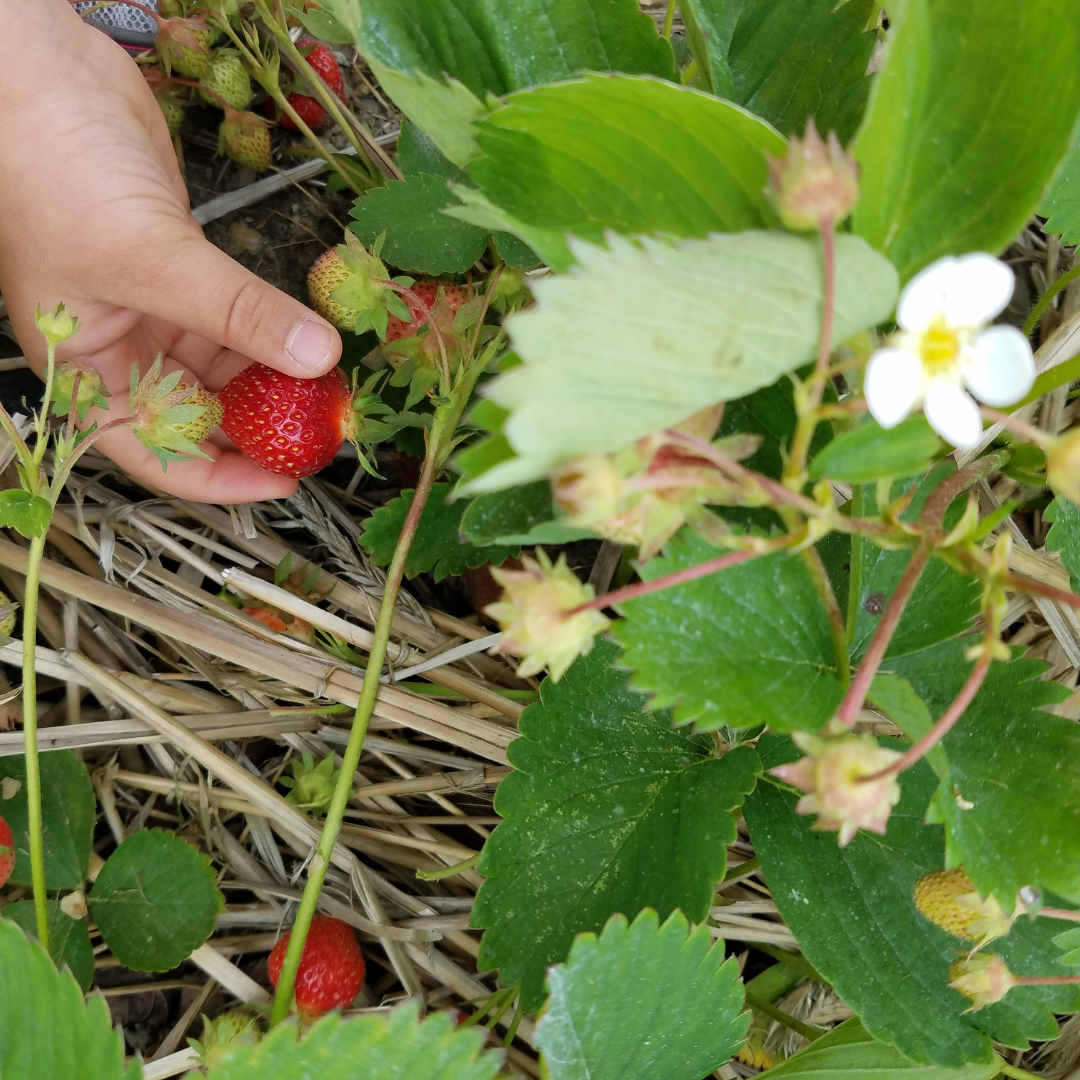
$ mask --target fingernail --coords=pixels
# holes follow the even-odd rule
[[[332,358],[336,345],[336,334],[328,325],[309,319],[302,319],[292,332],[286,344],[286,350],[295,363],[302,368],[314,371],[324,368]]]

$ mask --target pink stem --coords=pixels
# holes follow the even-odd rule
[[[1014,985],[1075,985],[1080,984],[1080,975],[1076,976],[1057,976],[1013,977]]]
[[[794,541],[792,537],[784,536],[781,543],[776,543],[766,551],[756,550],[740,550],[652,580],[638,583],[601,595],[566,612],[566,618],[587,610],[600,610],[611,606],[670,588],[717,573],[765,554],[780,550]]]
[[[1053,438],[1048,432],[1041,430],[1010,414],[983,405],[979,410],[983,418],[1000,424],[1007,429],[1038,446],[1045,449]]]
[[[1031,579],[1008,573],[1004,577],[1002,582],[1006,588],[1041,596],[1075,608],[1080,608],[1080,596]]]
[[[1080,911],[1044,907],[1039,909],[1038,914],[1039,917],[1047,917],[1067,921],[1080,922]]]
[[[888,603],[857,673],[835,716],[850,728],[856,719],[912,592],[931,554],[931,546],[925,539],[915,551]]]
[[[861,778],[861,782],[875,781],[901,772],[917,762],[945,737],[967,708],[983,683],[991,662],[991,653],[988,642],[986,647],[959,693],[947,710],[926,735],[889,766],[872,775]]]

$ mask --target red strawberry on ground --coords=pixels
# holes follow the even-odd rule
[[[6,883],[14,869],[15,861],[15,844],[11,828],[5,819],[0,816],[0,857],[0,886]]]
[[[415,282],[410,288],[430,309],[434,308],[440,286],[450,309],[454,316],[469,297],[465,288],[457,284],[435,281]],[[411,322],[407,322],[393,315],[388,316],[388,321],[386,338],[387,343],[415,334],[418,328],[427,321],[427,313],[417,303],[407,296],[402,296],[413,317]]]
[[[342,920],[317,914],[313,918],[304,948],[295,985],[296,1007],[301,1016],[315,1018],[333,1009],[350,1005],[364,982],[365,964],[352,928]],[[277,988],[291,932],[277,942],[269,957],[268,968],[271,983]]]
[[[221,427],[244,454],[268,471],[296,478],[308,476],[324,468],[334,457],[348,434],[352,413],[350,392],[337,368],[316,379],[303,379],[289,376],[256,362],[231,379],[218,395],[224,411]]]
[[[324,81],[332,92],[344,103],[346,99],[343,77],[335,56],[326,45],[313,39],[307,38],[297,41],[297,47],[301,52],[310,49],[306,56],[306,61]],[[297,91],[288,94],[287,99],[303,121],[315,132],[326,127],[330,117],[318,99]],[[294,131],[298,128],[287,114],[278,115],[274,101],[268,100],[266,104],[267,113],[280,121],[282,127]]]

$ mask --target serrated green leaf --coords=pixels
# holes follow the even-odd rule
[[[85,921],[72,919],[62,911],[59,900],[48,900],[48,915],[50,952],[57,967],[62,970],[66,966],[84,992],[89,990],[94,974],[94,955]],[[10,920],[20,927],[25,934],[36,939],[37,931],[35,907],[32,899],[9,904],[2,909],[1,916]]]
[[[1073,591],[1077,591],[1080,584],[1080,510],[1069,499],[1057,498],[1042,512],[1045,519],[1053,523],[1046,536],[1045,545],[1048,550],[1060,552],[1061,564],[1069,571]]]
[[[96,807],[93,789],[84,765],[67,749],[41,754],[39,759],[42,791],[42,829],[46,886],[50,889],[77,889],[87,877]],[[20,884],[31,885],[25,755],[0,756],[0,778],[10,778],[19,782],[19,791],[11,798],[0,802],[0,812],[10,825],[15,840],[16,861],[11,880]]]
[[[449,160],[463,166],[474,153],[474,134],[467,120],[486,111],[482,103],[490,97],[546,83],[562,81],[582,71],[617,71],[675,78],[674,60],[670,45],[658,35],[654,22],[640,10],[635,0],[590,0],[569,4],[554,0],[518,0],[512,7],[495,0],[364,0],[362,18],[359,0],[329,0],[323,6],[354,34],[357,44],[384,89],[408,118],[429,133]]]
[[[1066,931],[1054,938],[1054,943],[1061,949],[1069,950],[1059,957],[1057,962],[1065,966],[1080,966],[1080,927]]]
[[[453,486],[449,484],[434,484],[424,507],[406,565],[406,574],[410,576],[431,572],[437,582],[448,576],[459,576],[468,568],[476,568],[488,563],[499,565],[509,557],[518,555],[520,549],[516,546],[491,545],[481,547],[461,540],[462,518],[468,505],[468,500],[448,501]],[[358,543],[371,554],[376,565],[386,565],[390,563],[414,495],[414,489],[409,489],[374,513],[365,523]]]
[[[1080,831],[1075,827],[1080,814],[1080,725],[1044,711],[1068,696],[1068,688],[1042,678],[1047,666],[1039,661],[1020,659],[992,665],[978,694],[942,743],[951,766],[933,806],[946,824],[950,865],[961,863],[983,896],[993,892],[1008,911],[1019,888],[1030,885],[1080,903]],[[963,656],[971,638],[947,642],[925,651],[886,662],[883,667],[909,681],[935,718],[943,713],[962,686],[973,664]]]
[[[521,736],[507,751],[516,770],[501,783],[494,801],[504,819],[485,844],[478,869],[485,877],[472,912],[472,925],[488,929],[481,942],[480,967],[499,969],[502,985],[520,985],[522,1008],[533,1012],[543,1001],[543,980],[546,967],[565,958],[576,932],[598,932],[613,913],[634,914],[649,905],[665,917],[678,907],[695,923],[705,918],[715,884],[726,871],[726,847],[735,837],[735,812],[755,782],[758,763],[753,750],[741,747],[718,759],[710,737],[671,727],[668,715],[646,714],[642,697],[625,688],[626,675],[612,667],[617,650],[602,640],[555,684],[548,680],[541,687],[542,704],[527,709],[520,719]]]
[[[352,34],[331,16],[318,8],[305,11],[302,5],[289,8],[289,15],[299,20],[319,41],[342,44],[352,42]]]
[[[443,209],[457,201],[442,177],[423,174],[372,189],[355,202],[351,215],[355,220],[349,227],[368,247],[383,233],[387,236],[380,255],[386,262],[401,269],[433,275],[462,273],[480,258],[487,246],[488,233],[443,213]]]
[[[1080,1009],[1080,989],[1073,987],[1017,987],[1001,1002],[976,1012],[966,1012],[971,1003],[948,987],[948,967],[957,958],[959,941],[921,916],[910,899],[913,886],[922,875],[944,867],[942,830],[923,823],[924,810],[935,788],[935,776],[924,762],[901,775],[902,797],[891,816],[885,837],[860,832],[846,848],[840,848],[833,834],[813,831],[810,817],[795,814],[796,796],[769,783],[762,782],[743,808],[750,834],[781,915],[795,935],[806,957],[859,1017],[869,1032],[918,1062],[958,1067],[968,1062],[992,1062],[991,1039],[1013,1048],[1056,1037],[1054,1014]],[[1051,940],[1061,927],[1046,920],[1019,919],[1007,937],[993,942],[1012,972],[1023,975],[1048,974],[1058,953]],[[789,740],[766,735],[758,745],[767,768],[799,756]]]
[[[856,154],[861,166],[861,196],[854,215],[854,230],[890,256],[905,280],[937,257],[971,251],[999,252],[1009,244],[1040,203],[1044,191],[1070,147],[1074,122],[1080,107],[1080,8],[1071,0],[1033,0],[971,4],[942,0],[908,0],[893,16],[884,65],[877,77],[864,124],[856,140]],[[1064,74],[1047,94],[1045,72],[1060,67]]]
[[[925,703],[907,680],[895,675],[878,671],[873,680],[867,700],[882,711],[896,723],[908,739],[914,742],[926,736],[933,726],[933,720]],[[926,759],[940,779],[948,774],[948,760],[943,746],[939,743],[927,753]]]
[[[611,631],[626,651],[622,662],[634,672],[632,686],[650,695],[650,708],[673,707],[676,723],[694,722],[700,730],[728,725],[743,728],[765,723],[777,731],[817,730],[829,720],[844,695],[835,672],[835,650],[824,608],[805,564],[799,557],[783,553],[758,558],[701,579],[618,605],[626,619]],[[718,551],[685,529],[667,545],[663,556],[651,560],[640,570],[644,580],[651,580],[718,556]]]
[[[177,966],[210,937],[216,917],[223,908],[223,900],[216,887],[214,871],[209,859],[188,843],[173,834],[155,829],[136,832],[122,843],[107,860],[87,898],[90,912],[110,950],[125,967],[143,971],[164,971]]]
[[[52,515],[52,505],[45,499],[18,488],[10,488],[0,492],[0,525],[13,528],[26,538],[40,537],[48,528]]]
[[[809,471],[812,479],[827,477],[835,481],[860,484],[871,483],[882,477],[904,477],[927,472],[933,457],[942,449],[942,442],[921,413],[910,417],[889,431],[873,422],[851,431],[833,441],[812,460]]]
[[[396,159],[398,166],[405,177],[415,177],[423,174],[442,178],[447,181],[459,182],[467,180],[467,174],[451,162],[439,149],[433,139],[415,124],[403,121],[397,142],[397,154]]]
[[[1038,212],[1048,219],[1043,227],[1046,233],[1060,235],[1062,244],[1073,245],[1080,243],[1080,147],[1076,147],[1066,157]]]
[[[535,283],[536,305],[508,320],[511,338],[524,363],[488,383],[484,392],[512,413],[502,430],[519,457],[501,464],[468,484],[471,491],[491,490],[539,478],[562,462],[584,454],[612,452],[649,433],[668,427],[710,404],[747,395],[803,365],[816,349],[820,314],[821,255],[817,241],[778,232],[749,232],[674,243],[646,239],[638,245],[612,235],[609,248],[573,242],[580,265],[567,274],[549,276]],[[891,265],[856,237],[839,236],[835,341],[839,341],[887,316],[895,300],[897,280]],[[777,295],[784,295],[784,318],[778,318]]]
[[[484,495],[468,503],[460,525],[462,536],[470,543],[479,545],[506,544],[536,545],[566,543],[593,535],[586,530],[570,528],[558,522],[552,500],[550,483],[545,480]]]
[[[898,1080],[992,1080],[1000,1071],[1001,1059],[996,1057],[987,1064],[974,1063],[954,1068],[915,1062],[887,1043],[874,1039],[864,1028],[857,1017],[845,1022],[791,1057],[768,1070],[775,1080]]]
[[[0,983],[0,1074],[7,1080],[139,1080],[142,1070],[136,1061],[125,1070],[122,1036],[113,1029],[108,1006],[100,996],[92,996],[85,1004],[80,988],[69,974],[58,972],[44,950],[11,921],[0,919],[0,969],[5,974]]]
[[[453,213],[491,230],[505,229],[530,245],[550,265],[562,271],[573,261],[566,243],[566,235],[599,242],[609,229],[624,234],[660,233],[688,237],[772,226],[776,220],[763,191],[767,182],[766,153],[782,154],[785,143],[771,127],[735,106],[699,92],[655,80],[625,76],[587,77],[518,94],[475,127],[481,155],[467,169],[478,189],[457,188],[467,207]]]
[[[877,38],[867,29],[878,10],[872,0],[852,0],[838,5],[834,0],[683,0],[680,7],[687,25],[688,37],[711,92],[745,107],[784,133],[802,133],[808,117],[814,117],[822,133],[834,130],[846,144],[859,125],[870,89],[867,67]]]
[[[499,1070],[500,1059],[496,1052],[481,1052],[483,1040],[476,1030],[458,1028],[449,1013],[433,1013],[420,1022],[415,1005],[409,1004],[391,1011],[387,1016],[366,1015],[345,1020],[333,1013],[320,1020],[298,1041],[295,1027],[280,1024],[260,1043],[234,1047],[208,1073],[208,1080],[290,1080],[317,1076],[322,1080],[354,1080],[362,1074],[364,1080],[421,1080],[491,1080]]]
[[[682,912],[674,912],[661,927],[655,911],[644,910],[629,924],[623,915],[613,916],[599,936],[584,933],[575,940],[567,960],[548,972],[549,1000],[535,1035],[550,1080],[687,1080],[707,1075],[729,1059],[743,1041],[749,1024],[749,1015],[742,1012],[744,994],[734,957],[725,962],[723,942],[713,944],[706,926],[691,933]]]

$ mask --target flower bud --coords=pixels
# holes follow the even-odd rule
[[[1056,494],[1064,497],[1080,507],[1080,428],[1073,428],[1062,436],[1053,440],[1046,452],[1046,471],[1047,481]]]
[[[610,456],[594,454],[575,459],[559,469],[551,476],[553,502],[566,516],[566,525],[590,528],[617,513],[624,486],[623,479]]]
[[[807,793],[798,803],[796,809],[799,814],[817,813],[818,817],[812,828],[819,830],[837,830],[839,846],[846,846],[861,828],[880,834],[885,834],[892,807],[900,800],[900,789],[894,774],[873,781],[865,779],[888,767],[902,755],[880,747],[871,736],[848,734],[833,738],[823,738],[796,731],[791,738],[807,755],[799,760],[770,770],[773,775]]]
[[[594,598],[594,589],[580,581],[567,565],[565,553],[554,566],[542,549],[537,549],[537,560],[525,557],[521,571],[492,567],[492,576],[506,590],[502,599],[483,610],[503,628],[503,636],[497,651],[521,655],[523,660],[516,673],[522,677],[534,675],[547,667],[553,681],[558,681],[576,658],[591,651],[595,635],[605,630],[611,622],[602,613],[591,609],[572,614],[567,613]]]
[[[988,1005],[1001,1001],[1013,986],[1017,985],[1015,978],[999,955],[987,953],[979,953],[956,961],[949,968],[949,986],[972,1001],[970,1012],[978,1011]]]
[[[935,871],[922,877],[916,884],[913,891],[913,900],[920,913],[935,925],[956,937],[969,941],[977,941],[980,947],[1008,932],[1016,918],[1026,910],[1026,905],[1018,899],[1011,915],[1006,915],[995,897],[982,898],[963,869],[957,869]]]
[[[854,159],[844,151],[835,133],[830,131],[827,141],[822,140],[813,121],[809,119],[803,137],[789,137],[786,158],[769,158],[771,194],[784,226],[795,231],[810,231],[834,227],[850,214],[859,194],[858,167]]]
[[[63,303],[59,303],[53,312],[42,312],[40,305],[36,311],[36,324],[38,329],[46,338],[50,344],[54,346],[73,337],[80,327],[80,322]]]

